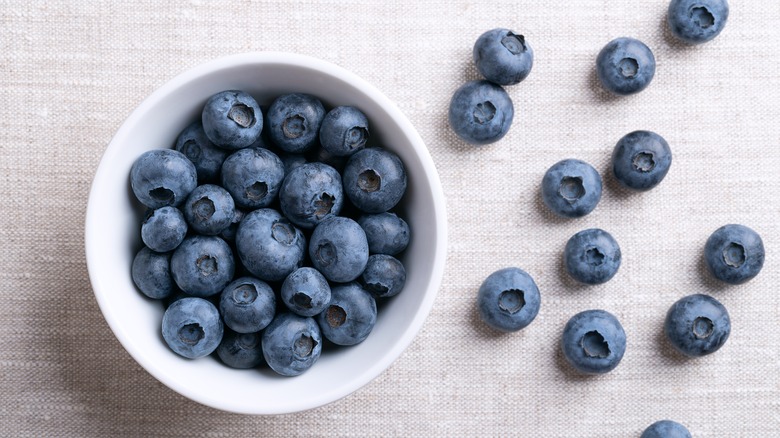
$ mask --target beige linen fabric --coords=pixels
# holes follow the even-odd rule
[[[86,1],[60,2],[0,0],[0,226],[0,436],[126,436],[424,436],[635,437],[653,421],[669,417],[687,425],[695,437],[780,437],[780,300],[778,264],[780,198],[780,1],[731,2],[732,14],[720,38],[696,48],[675,43],[665,27],[666,0],[364,1]],[[140,368],[120,346],[98,310],[88,279],[83,247],[84,217],[91,179],[106,146],[127,115],[153,90],[186,69],[223,55],[262,50],[289,51],[316,56],[344,67],[373,83],[399,105],[424,138],[439,170],[447,201],[450,234],[446,273],[432,312],[415,342],[387,372],[351,396],[320,409],[289,416],[255,417],[224,413],[196,404],[166,388]],[[473,42],[484,30],[507,26],[525,35],[535,51],[535,65],[529,79],[508,89],[516,108],[515,123],[503,141],[480,149],[462,143],[446,126],[449,97],[462,82],[478,77],[470,57]],[[624,323],[629,346],[622,364],[609,375],[584,378],[573,373],[558,353],[561,328],[572,314],[592,307],[610,310]],[[719,353],[696,360],[683,360],[663,341],[662,324],[667,308],[682,295],[710,292],[727,306],[734,324],[731,337]],[[519,333],[500,335],[481,325],[475,313],[475,292],[486,275],[505,266],[520,266],[535,277],[543,297],[537,321]],[[741,286],[722,286],[709,278],[702,265],[702,248],[711,231],[726,223],[744,223],[761,233],[768,252],[763,272],[753,281]],[[669,141],[675,157],[669,176],[653,191],[637,195],[618,188],[608,171],[611,149],[621,136],[636,128],[657,131]],[[557,220],[546,211],[537,196],[542,175],[555,161],[573,156],[590,162],[605,176],[605,193],[596,211],[580,220]],[[643,39],[657,55],[657,75],[648,89],[633,97],[609,98],[596,83],[593,61],[602,46],[619,35]],[[588,227],[602,227],[615,235],[624,253],[623,265],[614,280],[600,286],[580,287],[562,274],[561,253],[571,234]]]

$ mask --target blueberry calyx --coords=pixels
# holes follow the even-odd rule
[[[694,319],[692,326],[692,332],[697,339],[705,339],[712,335],[714,329],[714,325],[711,319],[701,316]]]
[[[690,16],[693,22],[702,28],[706,29],[712,26],[715,22],[715,18],[708,9],[704,6],[697,6],[690,9]]]
[[[734,242],[730,242],[723,250],[723,259],[725,263],[729,266],[734,268],[738,268],[743,265],[746,260],[746,252],[744,247],[738,243]]]
[[[574,203],[584,196],[586,191],[583,185],[583,179],[580,177],[570,177],[566,176],[561,179],[559,189],[559,193],[564,199],[570,203]]]
[[[289,117],[284,120],[282,128],[285,137],[291,139],[299,138],[304,134],[306,130],[305,123],[305,119],[300,114],[296,114]]]
[[[238,103],[232,106],[227,115],[229,119],[233,120],[237,124],[243,128],[249,128],[255,124],[255,120],[254,113],[253,109],[243,104]]]
[[[485,101],[475,105],[473,113],[474,121],[482,125],[487,124],[494,118],[497,110],[494,104],[489,101]]]
[[[332,305],[327,308],[326,314],[326,320],[329,325],[334,328],[338,327],[342,325],[346,322],[346,311],[341,307],[336,305]]]
[[[588,357],[599,358],[607,358],[611,354],[608,343],[600,333],[594,330],[586,333],[582,338],[580,343],[584,352]]]
[[[510,31],[502,38],[501,43],[506,49],[514,55],[518,55],[524,53],[527,49],[525,42],[525,39],[523,35],[519,35]]]
[[[502,292],[501,293],[498,298],[498,305],[500,310],[513,314],[518,312],[526,305],[524,291],[517,289],[509,289]]]
[[[632,164],[635,169],[640,172],[645,173],[652,171],[655,167],[656,163],[654,158],[655,158],[653,153],[648,151],[643,151],[638,153],[633,157]]]

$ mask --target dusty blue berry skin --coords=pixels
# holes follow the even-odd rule
[[[601,229],[593,228],[578,232],[569,239],[564,250],[564,265],[570,276],[579,282],[592,285],[605,283],[615,276],[620,266],[622,258],[621,251],[617,242],[612,235]]]
[[[716,279],[731,284],[742,284],[754,278],[762,269],[765,258],[765,251],[762,239],[758,233],[746,226],[737,224],[729,224],[719,228],[711,234],[705,245],[704,252],[705,261],[709,271]]]
[[[548,169],[543,178],[541,188],[543,202],[552,212],[561,217],[574,218],[585,216],[595,209],[601,197],[602,191],[602,179],[598,172],[589,164],[577,159],[566,159],[555,164]]]
[[[196,169],[198,182],[201,184],[218,182],[222,164],[230,152],[215,146],[207,137],[200,121],[196,121],[184,129],[179,135],[176,141],[174,148],[185,155],[194,164]]]
[[[302,266],[306,244],[306,240],[302,232],[276,211],[272,209],[259,209],[248,213],[240,223],[236,236],[236,246],[238,255],[243,265],[255,276],[265,281],[280,281],[284,279],[295,270]]]
[[[404,265],[397,259],[391,256],[382,254],[377,254],[369,256],[367,264],[359,279],[360,284],[377,299],[382,298],[388,298],[398,295],[402,290],[405,284],[406,278],[406,271]]]
[[[310,229],[322,222],[339,214],[343,206],[344,196],[341,177],[335,169],[323,163],[308,163],[295,168],[284,178],[279,194],[281,210],[288,219],[301,228]]]
[[[137,199],[144,205],[150,208],[155,209],[165,206],[179,206],[184,202],[189,194],[197,185],[197,172],[194,164],[182,153],[171,149],[155,149],[143,153],[132,165],[130,175],[131,187]]]
[[[402,252],[408,246],[410,239],[410,229],[406,221],[399,217],[395,213],[385,212],[383,213],[362,215],[357,221],[366,234],[370,254],[385,254],[394,256]]]
[[[285,175],[284,165],[280,158],[268,149],[258,148],[245,148],[231,154],[223,163],[221,177],[222,185],[231,195],[239,207],[247,209],[255,209],[269,206],[276,198]]]
[[[261,340],[262,336],[260,332],[250,333],[238,333],[225,327],[222,340],[216,350],[217,355],[224,364],[232,368],[241,369],[246,369],[255,368],[261,365],[263,361],[262,348]]]
[[[147,247],[156,252],[166,252],[173,251],[185,238],[188,228],[187,223],[183,214],[177,207],[167,206],[155,210],[150,210],[142,224],[141,229],[141,234],[142,240]]]
[[[358,109],[352,106],[340,106],[334,108],[327,113],[322,123],[319,134],[320,146],[334,156],[348,156],[364,148],[369,136],[369,130],[367,117]]]
[[[575,315],[565,324],[561,343],[564,356],[569,363],[579,372],[587,374],[604,374],[614,369],[620,362],[624,355],[626,348],[626,337],[623,327],[614,315],[603,310],[586,310]]]
[[[302,153],[309,149],[317,143],[320,128],[326,113],[324,106],[316,97],[306,94],[294,93],[280,96],[275,99],[268,109],[266,116],[266,123],[270,138],[277,147],[287,152],[294,153]]]
[[[632,38],[621,37],[610,41],[598,54],[596,64],[598,78],[605,89],[617,95],[629,95],[637,93],[645,89],[651,82],[655,74],[656,64],[654,56],[649,47],[639,40]]]
[[[219,309],[225,324],[231,329],[239,333],[250,333],[257,332],[265,328],[273,319],[276,309],[276,298],[273,290],[266,282],[250,277],[241,277],[233,281],[225,287],[220,296]]]
[[[235,206],[234,201],[230,194],[220,186],[211,184],[207,184],[196,187],[190,194],[182,207],[183,213],[191,230],[202,235],[217,235],[230,226],[235,216]]]
[[[617,181],[624,187],[638,191],[647,191],[658,185],[668,173],[672,162],[672,154],[669,146],[665,139],[656,133],[649,131],[639,130],[627,134],[618,141],[613,151],[612,158],[612,170]]]
[[[302,267],[291,273],[284,281],[281,287],[280,294],[281,300],[289,310],[301,316],[315,316],[324,310],[329,303],[331,298],[331,289],[326,279],[320,272],[313,268],[309,267]]]
[[[156,299],[163,299],[169,296],[175,290],[175,285],[170,270],[171,253],[158,253],[151,250],[147,247],[143,247],[135,256],[132,264],[131,275],[134,282],[140,291],[149,298]]]
[[[222,339],[224,330],[217,308],[210,302],[202,298],[190,297],[180,299],[172,303],[166,310],[162,319],[162,335],[169,347],[176,353],[186,358],[195,359],[209,355],[216,350]]]
[[[376,302],[372,295],[361,287],[357,282],[353,282],[332,287],[332,295],[330,303],[326,309],[316,317],[324,337],[335,344],[346,346],[355,345],[366,339],[375,325],[377,317]]]
[[[368,148],[351,155],[342,173],[344,192],[354,206],[366,213],[379,213],[387,211],[394,207],[404,195],[407,185],[407,175],[401,159],[394,153],[382,148]]]
[[[173,253],[171,260],[171,273],[175,282],[181,290],[190,295],[197,297],[207,297],[221,292],[233,278],[235,270],[235,263],[232,251],[224,240],[215,236],[204,236],[194,235],[186,238]]]
[[[241,221],[246,214],[243,210],[235,209],[233,218],[230,225],[218,235],[227,242],[231,243],[235,243],[235,239],[238,227]]]
[[[523,35],[517,34],[508,29],[498,28],[483,33],[477,40],[473,49],[473,59],[478,70],[487,80],[500,85],[513,85],[522,81],[530,74],[533,64],[533,51]]]
[[[322,337],[320,329],[314,319],[297,315],[292,313],[283,313],[278,315],[265,330],[262,337],[262,349],[264,358],[273,371],[284,376],[297,376],[308,370],[320,357],[322,346]]]
[[[346,217],[334,217],[319,224],[314,230],[311,236],[308,250],[312,265],[328,279],[333,282],[343,283],[352,281],[359,277],[365,268],[369,257],[368,245],[364,231],[355,221]]]
[[[508,267],[497,271],[489,275],[480,286],[477,297],[477,307],[482,321],[494,329],[504,332],[512,332],[520,330],[529,325],[536,317],[540,308],[541,299],[538,288],[531,276],[526,272],[518,268]]]
[[[216,94],[210,97],[204,106],[202,113],[202,126],[208,138],[217,146],[229,150],[235,150],[248,147],[258,139],[263,128],[263,114],[258,104],[252,96],[242,91],[236,90],[228,90]]]
[[[449,111],[449,123],[454,132],[463,140],[473,145],[484,145],[493,143],[503,138],[510,128],[514,117],[514,108],[510,97],[502,87],[486,80],[469,81],[456,90],[450,102]]]
[[[686,427],[679,423],[669,420],[661,420],[652,424],[644,430],[640,438],[691,438],[692,436]]]
[[[672,34],[683,42],[690,44],[700,44],[711,40],[720,34],[727,22],[729,14],[729,6],[727,0],[672,0],[669,5],[667,18],[668,24]]]
[[[722,347],[729,337],[731,328],[729,315],[725,307],[713,297],[702,294],[694,294],[682,298],[673,304],[667,313],[664,328],[666,337],[674,348],[685,356],[698,357],[713,353]]]

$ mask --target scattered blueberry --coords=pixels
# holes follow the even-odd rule
[[[562,350],[567,361],[579,372],[587,374],[604,374],[614,369],[620,362],[625,352],[626,346],[626,336],[623,328],[615,316],[603,310],[587,310],[574,315],[565,326],[562,338]]]
[[[403,163],[396,154],[385,149],[377,148],[368,148],[355,153],[349,159],[342,174],[344,193],[357,208],[366,213],[379,213],[387,211],[394,207],[404,195],[407,185],[407,177]]]
[[[215,146],[207,137],[200,121],[196,121],[183,130],[179,135],[175,144],[175,150],[181,152],[194,164],[196,169],[198,182],[202,184],[209,183],[214,183],[218,181],[222,164],[230,152]]]
[[[248,333],[257,332],[265,328],[272,320],[276,311],[276,299],[273,289],[267,283],[252,277],[242,277],[232,281],[221,293],[219,304],[219,310],[225,324],[231,329],[239,333]]]
[[[182,208],[186,220],[192,230],[202,235],[218,235],[232,224],[235,214],[235,206],[234,201],[230,194],[220,186],[211,184],[205,184],[198,187],[191,192]]]
[[[376,323],[377,309],[375,300],[370,293],[365,290],[355,282],[333,286],[330,303],[326,309],[316,317],[324,337],[335,344],[345,346],[358,344],[367,338]]]
[[[200,297],[206,297],[219,293],[232,280],[235,269],[235,265],[232,251],[226,242],[217,236],[201,236],[195,235],[186,238],[173,253],[171,260],[171,273],[175,282],[181,290],[193,296]]]
[[[477,307],[482,321],[494,329],[505,332],[513,332],[522,329],[530,324],[536,317],[540,308],[540,294],[537,286],[529,274],[518,268],[511,267],[498,270],[487,277],[480,286],[477,298]]]
[[[669,5],[667,18],[670,30],[673,35],[684,42],[690,44],[700,44],[711,40],[721,33],[727,22],[729,14],[729,8],[727,0],[672,0]]]
[[[555,164],[547,170],[543,178],[541,188],[543,201],[552,212],[561,217],[574,218],[585,216],[595,209],[601,197],[602,191],[602,180],[599,174],[591,165],[580,160],[572,159],[566,159]]]
[[[706,264],[711,274],[719,280],[731,284],[742,284],[754,278],[762,269],[765,257],[765,252],[762,239],[755,231],[743,225],[729,224],[719,228],[711,234],[705,245],[704,254]]]
[[[500,85],[514,85],[525,79],[529,74],[533,65],[533,51],[523,35],[519,35],[507,29],[498,28],[483,33],[477,40],[473,49],[473,59],[478,70],[485,79]]]
[[[217,355],[224,364],[232,368],[241,369],[248,369],[257,367],[263,362],[263,358],[261,342],[261,335],[259,332],[253,333],[238,333],[226,328],[221,342],[216,350]]]
[[[614,149],[612,156],[612,170],[618,182],[625,187],[639,191],[646,191],[658,185],[664,178],[668,172],[672,161],[672,155],[668,143],[659,135],[653,132],[641,130],[629,133],[620,139]]]
[[[158,299],[163,299],[169,296],[175,290],[175,285],[171,275],[170,268],[171,253],[158,253],[151,250],[147,247],[143,247],[135,256],[132,264],[131,275],[134,282],[140,291],[149,298]]]
[[[236,204],[240,207],[248,209],[255,209],[269,206],[276,198],[285,175],[284,166],[280,158],[268,149],[258,148],[245,148],[231,154],[223,163],[221,177],[222,185],[232,196]]]
[[[331,298],[331,289],[326,279],[320,272],[313,268],[309,267],[302,267],[291,273],[284,281],[281,287],[280,294],[282,302],[293,312],[301,316],[314,316],[323,311],[329,303]]]
[[[368,121],[365,115],[358,109],[352,106],[340,106],[333,109],[327,113],[323,121],[320,129],[319,136],[321,147],[334,156],[348,156],[364,148],[369,135],[368,125]]]
[[[474,145],[484,145],[498,141],[507,133],[513,121],[514,109],[511,99],[507,93],[501,86],[485,80],[468,82],[456,90],[450,102],[449,111],[449,123],[454,132],[463,140]]]
[[[652,51],[641,41],[631,38],[622,37],[611,41],[601,50],[597,57],[596,64],[598,77],[604,88],[613,93],[620,95],[629,95],[637,93],[645,89],[651,82],[655,73],[656,63]]]
[[[343,204],[343,193],[341,177],[335,169],[323,163],[306,163],[292,170],[284,179],[279,194],[281,210],[288,219],[299,227],[308,229],[312,228],[323,221],[339,214]]]
[[[204,299],[195,297],[188,297],[173,302],[166,310],[162,319],[162,335],[169,347],[176,353],[187,358],[194,359],[210,355],[219,345],[223,336],[223,327],[218,310],[212,303]]]
[[[155,210],[150,210],[142,224],[141,229],[141,234],[142,240],[147,247],[156,252],[166,252],[173,251],[185,238],[188,228],[187,223],[183,214],[177,207],[167,206]]]
[[[368,245],[364,231],[354,220],[344,217],[334,217],[319,224],[312,233],[309,244],[309,255],[313,265],[317,269],[330,281],[342,283],[352,281],[359,277],[365,268],[368,260]]]
[[[224,149],[235,150],[247,147],[257,140],[263,128],[263,115],[259,106],[253,97],[246,92],[235,90],[227,90],[211,96],[207,101],[202,112],[202,125],[205,133],[214,144]]]
[[[182,204],[190,193],[197,185],[197,175],[195,166],[185,155],[177,151],[169,149],[155,149],[144,153],[132,164],[130,176],[132,189],[137,199],[144,205],[150,208],[155,209],[165,206],[178,206]]]
[[[593,228],[578,232],[569,239],[564,250],[564,265],[570,276],[579,282],[592,285],[605,283],[617,273],[621,263],[621,251],[617,242],[612,235],[601,229]]]
[[[276,316],[263,333],[262,340],[262,349],[265,360],[272,369],[279,374],[286,376],[297,376],[309,369],[320,357],[322,346],[322,341],[320,329],[313,318],[299,316],[292,313],[283,313]]]
[[[287,152],[294,153],[301,153],[312,147],[317,141],[320,128],[326,113],[323,105],[316,97],[307,94],[293,93],[277,97],[270,106],[265,117],[270,138],[277,147]]]
[[[691,435],[687,428],[679,423],[669,420],[662,420],[654,423],[645,429],[640,438],[691,438]]]
[[[238,255],[243,265],[255,276],[266,281],[280,281],[287,277],[290,273],[302,266],[306,244],[305,238],[301,231],[295,227],[275,210],[269,209],[258,209],[247,214],[240,223],[236,235],[236,246]]]
[[[702,294],[694,294],[682,298],[672,305],[666,316],[664,328],[666,336],[674,348],[686,356],[697,357],[713,353],[722,347],[729,337],[731,328],[730,317],[725,307],[718,301],[710,296]]]
[[[404,250],[410,242],[410,230],[406,221],[399,217],[395,213],[385,212],[384,213],[363,215],[357,221],[366,234],[370,254],[385,254],[395,256]]]

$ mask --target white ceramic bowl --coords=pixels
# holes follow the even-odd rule
[[[105,151],[94,178],[87,207],[85,236],[88,270],[96,298],[106,320],[120,342],[135,360],[157,379],[175,391],[202,404],[237,413],[268,414],[290,413],[320,406],[341,398],[360,388],[384,371],[412,341],[429,313],[442,278],[446,253],[446,218],[443,194],[438,176],[426,146],[412,125],[392,102],[374,87],[348,71],[327,62],[301,55],[274,52],[244,54],[218,59],[181,74],[151,94],[125,121]],[[210,357],[194,360],[183,359],[169,350],[160,334],[163,305],[143,297],[133,284],[129,270],[135,253],[141,247],[140,236],[141,211],[129,188],[129,174],[132,163],[144,151],[155,148],[171,148],[180,131],[199,116],[207,97],[227,89],[242,89],[253,95],[262,104],[269,104],[273,97],[290,92],[310,93],[319,97],[326,106],[353,105],[361,109],[369,118],[372,141],[397,153],[404,162],[408,175],[408,189],[400,207],[412,231],[412,241],[402,258],[407,270],[405,290],[381,308],[377,323],[367,340],[354,347],[325,351],[312,368],[300,376],[289,378],[278,376],[269,370],[233,370]]]

